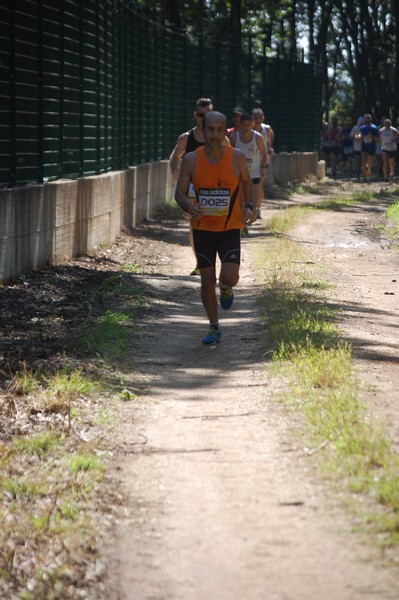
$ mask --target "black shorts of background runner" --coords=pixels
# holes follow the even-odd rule
[[[386,150],[382,150],[383,153],[387,154],[390,159],[395,158],[397,154],[397,151]]]
[[[193,235],[194,249],[196,254],[198,267],[203,268],[215,266],[216,262],[216,258],[218,255],[221,262],[240,264],[240,260],[241,252],[240,248],[241,244],[240,229],[234,229],[220,232],[208,231],[193,229]]]
[[[323,152],[325,152],[327,154],[333,154],[338,156],[340,153],[340,148],[338,147],[323,147]]]

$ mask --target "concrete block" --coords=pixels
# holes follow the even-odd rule
[[[280,185],[286,185],[291,182],[296,181],[302,181],[311,176],[318,176],[318,156],[317,152],[310,152],[306,153],[283,153],[272,156],[269,167],[267,176],[265,180],[265,186],[269,186],[276,183]]]
[[[129,167],[125,173],[124,194],[122,212],[122,222],[124,227],[130,228],[134,226],[135,220],[135,185],[136,167]]]
[[[148,208],[150,200],[151,190],[151,177],[152,163],[146,163],[137,166],[136,177],[136,226],[148,218],[149,210]]]
[[[101,243],[112,243],[120,232],[122,223],[122,212],[124,188],[124,172],[120,171],[78,179],[79,219],[81,228],[80,235],[82,241],[81,252],[89,253],[98,248]]]
[[[157,207],[165,203],[166,200],[171,198],[170,191],[167,186],[168,179],[171,179],[169,164],[169,161],[160,161],[152,164],[151,175],[151,182],[150,187],[151,191],[147,211],[147,219],[151,218],[154,211]]]
[[[78,202],[78,180],[61,180],[63,179],[48,183],[45,187],[45,194],[46,200],[51,208],[52,218],[52,253],[51,258],[53,262],[60,262],[66,259],[70,259],[80,253],[82,244],[80,237]]]
[[[326,177],[326,162],[323,160],[319,160],[317,166],[317,178],[320,180]]]
[[[161,161],[166,164],[165,179],[165,199],[168,200],[173,199],[174,197],[175,190],[176,186],[176,180],[173,179],[171,173],[170,169],[169,160],[164,160],[166,161]]]
[[[28,187],[0,190],[0,281],[3,282],[20,274],[41,266],[50,260],[52,252],[52,219],[51,208],[46,201],[43,185],[33,185]]]

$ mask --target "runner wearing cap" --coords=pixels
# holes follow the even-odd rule
[[[245,111],[242,107],[238,106],[233,109],[232,114],[233,127],[228,129],[227,132],[228,137],[230,141],[230,138],[231,134],[238,130],[240,128],[241,118]]]

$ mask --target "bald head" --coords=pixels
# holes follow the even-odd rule
[[[211,111],[206,114],[204,118],[204,127],[208,124],[212,122],[212,124],[217,124],[222,123],[225,128],[227,124],[227,120],[225,115],[219,112],[215,111]]]
[[[226,132],[226,122],[227,124],[226,116],[219,112],[215,111],[211,111],[205,115],[203,126],[203,130],[205,142],[205,146],[214,150],[219,147],[221,148],[225,138]]]

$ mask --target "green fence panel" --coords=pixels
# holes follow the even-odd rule
[[[261,106],[276,135],[275,149],[288,152],[318,149],[321,106],[321,79],[315,65],[268,58],[256,51],[255,39],[250,39],[244,48],[205,38],[190,40],[183,34],[148,21],[129,0],[62,0],[55,2],[48,0],[2,0],[0,7],[0,186],[9,186],[96,174],[169,157],[178,135],[194,125],[193,112],[196,98],[211,97],[215,108],[226,114],[231,125],[231,110],[239,103],[249,111],[255,106]]]

